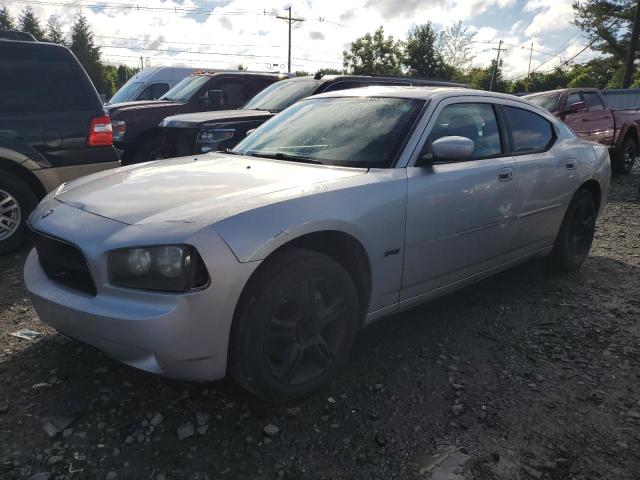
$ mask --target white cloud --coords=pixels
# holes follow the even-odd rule
[[[501,14],[519,8],[515,0],[353,0],[346,2],[339,0],[291,0],[293,15],[307,20],[293,25],[292,69],[312,72],[321,67],[341,68],[342,52],[354,39],[383,25],[387,34],[403,40],[412,25],[431,21],[437,26],[447,26],[462,20],[476,33],[476,65],[489,66],[499,39],[505,41],[504,66],[506,76],[527,75],[528,51],[522,48],[533,40],[538,50],[556,50],[570,35],[562,36],[556,45],[549,41],[549,33],[565,30],[575,32],[569,25],[572,15],[570,0],[529,0],[515,25],[501,26]],[[272,65],[286,65],[288,32],[286,22],[263,12],[275,12],[284,16],[283,3],[268,3],[256,0],[145,0],[137,3],[146,7],[168,9],[164,11],[149,11],[119,8],[97,9],[82,8],[89,21],[106,62],[139,65],[139,56],[146,57],[151,65],[182,64],[206,68],[233,68],[240,63],[254,70],[264,70]],[[81,9],[33,3],[33,7],[43,24],[51,13],[59,16],[64,29],[68,30],[75,16]],[[12,2],[7,6],[16,18],[25,3]],[[215,8],[212,15],[200,15],[180,9],[208,9]],[[534,65],[550,57],[534,52]],[[566,55],[580,47],[580,42],[567,51]],[[104,4],[122,5],[121,0]],[[141,46],[156,50],[140,50]]]

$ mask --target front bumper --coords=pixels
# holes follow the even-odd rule
[[[153,238],[160,243],[171,243],[174,232],[154,232],[150,237],[148,231],[156,226],[127,225],[88,213],[53,200],[45,200],[33,214],[30,221],[34,229],[75,244],[83,251],[96,284],[97,296],[91,296],[60,284],[48,278],[38,261],[38,254],[34,249],[28,256],[24,271],[25,283],[35,308],[42,321],[52,326],[62,334],[93,346],[120,362],[150,372],[173,378],[198,381],[216,380],[225,377],[229,335],[235,307],[243,287],[256,265],[239,263],[226,245],[210,228],[197,232],[184,241],[196,247],[207,265],[213,284],[205,290],[184,294],[149,292],[115,287],[109,284],[107,273],[107,251],[125,246],[148,243],[148,238]],[[147,241],[134,239],[147,229]],[[44,210],[55,210],[43,219],[38,215]],[[181,225],[175,225],[174,230],[186,229]]]

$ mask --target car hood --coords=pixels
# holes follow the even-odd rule
[[[177,106],[183,105],[183,103],[167,101],[154,100],[152,101],[140,101],[119,103],[103,106],[108,115],[112,116],[117,113],[140,110],[157,109],[163,109],[161,108],[171,109]]]
[[[127,224],[181,221],[212,223],[238,213],[289,197],[303,195],[323,184],[326,190],[326,184],[366,173],[366,169],[345,168],[316,165],[215,153],[197,157],[185,157],[124,167],[84,177],[64,185],[55,196],[57,200],[79,209]]]
[[[261,110],[234,110],[212,111],[175,115],[165,118],[162,122],[160,126],[170,128],[188,128],[199,127],[205,124],[215,124],[230,121],[236,121],[262,119],[268,119],[275,115],[275,113]]]

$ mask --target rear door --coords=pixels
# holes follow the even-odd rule
[[[0,135],[12,137],[31,146],[51,167],[70,167],[82,164],[116,161],[117,157],[112,147],[87,148],[87,139],[90,122],[93,117],[105,114],[95,90],[86,74],[70,51],[66,49],[25,43],[18,45],[3,45],[0,55]]]
[[[430,155],[432,142],[445,136],[463,136],[474,141],[476,148],[472,160],[451,163],[437,162],[423,166],[411,166],[407,167],[408,183],[408,203],[403,281],[401,301],[450,285],[501,264],[510,249],[517,231],[516,220],[519,210],[519,198],[513,158],[506,152],[506,146],[493,103],[477,96],[446,99],[438,105],[426,130],[427,136],[418,158]]]
[[[501,106],[508,132],[508,143],[515,162],[515,170],[518,180],[521,209],[518,221],[518,233],[513,244],[524,253],[530,253],[553,244],[570,197],[577,188],[578,178],[575,173],[580,159],[575,156],[584,151],[577,148],[571,148],[576,141],[572,139],[565,140],[564,148],[553,148],[558,141],[556,132],[552,122],[528,107],[514,102],[509,102]]]

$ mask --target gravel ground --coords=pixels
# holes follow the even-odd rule
[[[613,180],[609,205],[600,220],[592,253],[581,270],[569,275],[553,274],[544,261],[533,261],[434,302],[377,323],[361,333],[347,367],[335,381],[316,396],[296,405],[274,407],[257,401],[229,383],[193,384],[162,379],[118,364],[95,351],[66,340],[40,322],[26,297],[20,274],[27,250],[0,259],[0,479],[50,479],[75,478],[136,479],[243,479],[436,478],[467,479],[639,479],[640,473],[640,205],[638,198],[640,176],[637,172]],[[24,327],[41,333],[33,340],[22,340],[8,334]]]

